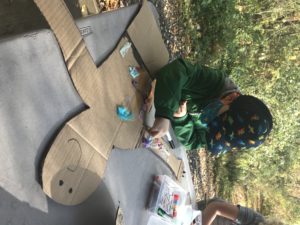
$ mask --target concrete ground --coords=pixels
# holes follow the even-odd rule
[[[40,29],[45,28],[49,28],[48,24],[35,4],[32,0],[0,0],[0,37],[10,36],[13,35]],[[75,20],[81,17],[80,7],[76,0],[65,0],[66,3]]]
[[[96,191],[83,203],[77,206],[65,206],[55,203],[44,194],[39,183],[40,162],[63,123],[86,108],[80,97],[74,88],[65,65],[58,45],[55,38],[50,30],[40,28],[48,26],[33,3],[28,0],[0,1],[0,34],[2,38],[0,42],[0,198],[0,211],[1,225],[85,225],[114,224],[116,209],[119,205],[123,208],[125,221],[129,225],[143,224],[146,219],[146,211],[144,207],[153,175],[162,173],[171,175],[171,171],[164,162],[147,149],[134,150],[113,150],[108,162],[105,178]],[[77,25],[81,30],[87,27],[93,32],[84,35],[89,51],[98,65],[114,47],[138,6],[132,6],[113,13],[77,20]],[[22,6],[24,10],[16,11],[11,9],[10,13],[15,15],[16,20],[9,19],[9,12],[3,9],[12,5],[17,8]],[[26,28],[26,31],[33,29],[38,31],[23,33]],[[182,150],[178,149],[178,154],[182,154]],[[6,36],[12,34],[19,34],[16,36]]]

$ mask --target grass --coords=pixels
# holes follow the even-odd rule
[[[262,99],[270,108],[274,118],[274,127],[271,136],[265,144],[257,149],[244,152],[233,152],[215,159],[215,170],[218,196],[255,208],[265,215],[279,217],[288,224],[300,224],[300,196],[299,192],[300,188],[300,133],[300,98],[298,93],[300,89],[300,12],[300,6],[291,0],[285,1],[247,0],[243,1],[233,0],[202,0],[198,1],[185,0],[181,2],[182,14],[181,22],[186,31],[186,43],[185,54],[190,60],[200,62],[209,66],[224,70],[239,86],[244,93],[250,94]]]

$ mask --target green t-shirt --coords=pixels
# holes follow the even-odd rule
[[[198,149],[206,146],[206,127],[198,121],[198,116],[193,116],[192,113],[200,113],[204,107],[219,97],[224,86],[226,76],[222,71],[213,69],[197,64],[192,64],[183,59],[179,58],[162,68],[155,76],[156,80],[155,97],[154,99],[156,111],[156,117],[162,117],[170,119],[176,136],[181,143],[185,146],[187,150]],[[188,114],[181,118],[174,118],[173,115],[177,110],[182,100],[188,100],[187,106]]]

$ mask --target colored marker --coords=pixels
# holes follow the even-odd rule
[[[178,194],[174,194],[173,197],[173,218],[177,216],[177,207],[179,204],[179,195]]]
[[[162,208],[158,208],[157,210],[157,214],[162,217],[164,217],[167,218],[165,217],[170,218],[170,217]]]
[[[172,149],[176,148],[175,147],[175,145],[169,132],[167,132],[166,135],[168,141]]]

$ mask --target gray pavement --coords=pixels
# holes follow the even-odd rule
[[[172,173],[169,167],[156,155],[152,151],[147,149],[127,150],[122,150],[114,149],[111,155],[106,169],[104,182],[110,191],[114,204],[121,207],[124,213],[124,221],[126,225],[147,225],[148,213],[146,208],[148,199],[152,184],[153,179],[155,175],[164,174],[172,177]]]
[[[54,36],[50,30],[41,30],[0,40],[0,195],[0,225],[85,225],[114,224],[114,219],[117,206],[121,205],[125,212],[125,220],[128,225],[140,225],[146,220],[146,213],[144,206],[153,175],[162,173],[167,174],[172,173],[169,169],[158,157],[148,150],[113,150],[108,162],[105,178],[96,191],[83,203],[74,207],[60,205],[48,198],[43,192],[39,183],[39,165],[49,146],[65,122],[86,108],[80,97],[74,88],[63,60],[61,52]],[[108,13],[98,16],[78,20],[77,24],[83,33],[87,26],[90,32],[85,33],[84,37],[93,58],[98,65],[115,46],[138,6],[134,5],[112,14]]]
[[[60,50],[52,33],[48,29],[35,33],[27,34],[23,36],[2,40],[0,44],[0,166],[1,173],[0,178],[0,212],[1,224],[7,225],[46,224],[86,224],[88,220],[99,221],[91,224],[99,224],[100,219],[101,209],[104,203],[95,199],[103,199],[101,193],[104,189],[99,189],[94,198],[77,207],[66,207],[59,205],[46,197],[38,182],[38,165],[45,150],[63,123],[86,108],[73,86],[63,61]],[[109,209],[109,201],[106,201],[105,209]]]

